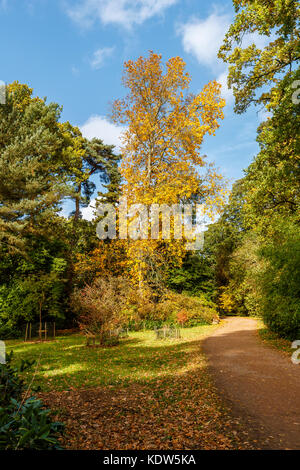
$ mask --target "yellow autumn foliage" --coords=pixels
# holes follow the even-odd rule
[[[205,212],[212,217],[214,211],[222,209],[225,192],[225,188],[221,177],[200,152],[205,134],[214,135],[223,117],[223,109],[225,102],[220,96],[221,85],[214,81],[209,82],[198,95],[191,93],[189,89],[191,78],[185,69],[185,62],[179,57],[174,57],[168,60],[164,69],[162,62],[162,56],[151,51],[148,57],[140,57],[135,61],[130,60],[125,63],[123,80],[124,86],[130,91],[124,99],[116,100],[113,105],[112,118],[115,123],[126,125],[126,130],[123,135],[121,172],[123,180],[122,195],[127,198],[128,204],[165,204],[170,205],[196,200],[204,204]],[[133,280],[141,286],[148,267],[147,261],[157,250],[158,244],[162,250],[162,241],[152,240],[138,240],[128,243],[128,258]],[[167,256],[171,256],[180,262],[184,254],[185,240],[164,240],[163,247]]]

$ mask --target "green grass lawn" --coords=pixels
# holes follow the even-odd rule
[[[155,379],[174,374],[189,372],[196,365],[188,359],[199,347],[199,340],[213,331],[217,327],[208,325],[182,329],[182,340],[156,340],[154,331],[131,332],[129,338],[121,340],[119,346],[103,348],[88,348],[85,344],[85,339],[82,335],[61,336],[52,341],[41,343],[25,343],[18,340],[7,341],[7,351],[14,350],[14,361],[18,362],[22,359],[36,359],[36,364],[32,371],[24,373],[27,382],[31,380],[34,373],[34,386],[40,385],[42,391],[54,390],[59,391],[100,386],[126,385],[135,382],[146,383]]]

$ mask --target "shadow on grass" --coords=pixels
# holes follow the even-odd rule
[[[37,359],[38,363],[35,373],[35,384],[41,386],[43,391],[56,390],[67,390],[71,388],[85,388],[106,385],[128,384],[132,382],[139,382],[144,383],[157,377],[166,376],[186,371],[193,368],[191,357],[200,351],[200,342],[203,331],[199,330],[198,339],[166,340],[155,340],[154,332],[145,332],[135,333],[129,338],[122,340],[120,346],[105,348],[91,348],[85,347],[85,339],[79,335],[59,338],[52,343],[24,344],[14,347],[15,360],[26,359]],[[26,378],[30,379],[33,371],[26,373]]]

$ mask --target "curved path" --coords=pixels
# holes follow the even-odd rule
[[[250,436],[257,448],[270,449],[300,449],[300,365],[294,365],[289,357],[276,350],[265,345],[257,335],[257,323],[255,319],[248,318],[230,317],[223,322],[225,323],[203,342],[203,348],[208,358],[210,368],[216,384],[222,394],[229,402],[235,416],[241,418],[248,426]]]

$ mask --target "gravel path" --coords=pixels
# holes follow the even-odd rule
[[[248,427],[249,433],[256,447],[264,449],[300,449],[300,365],[294,365],[289,357],[274,349],[263,344],[257,334],[257,323],[255,319],[248,318],[230,317],[223,322],[225,323],[203,342],[203,348],[208,358],[210,368],[216,384],[222,395],[229,403],[235,415],[243,420]]]

